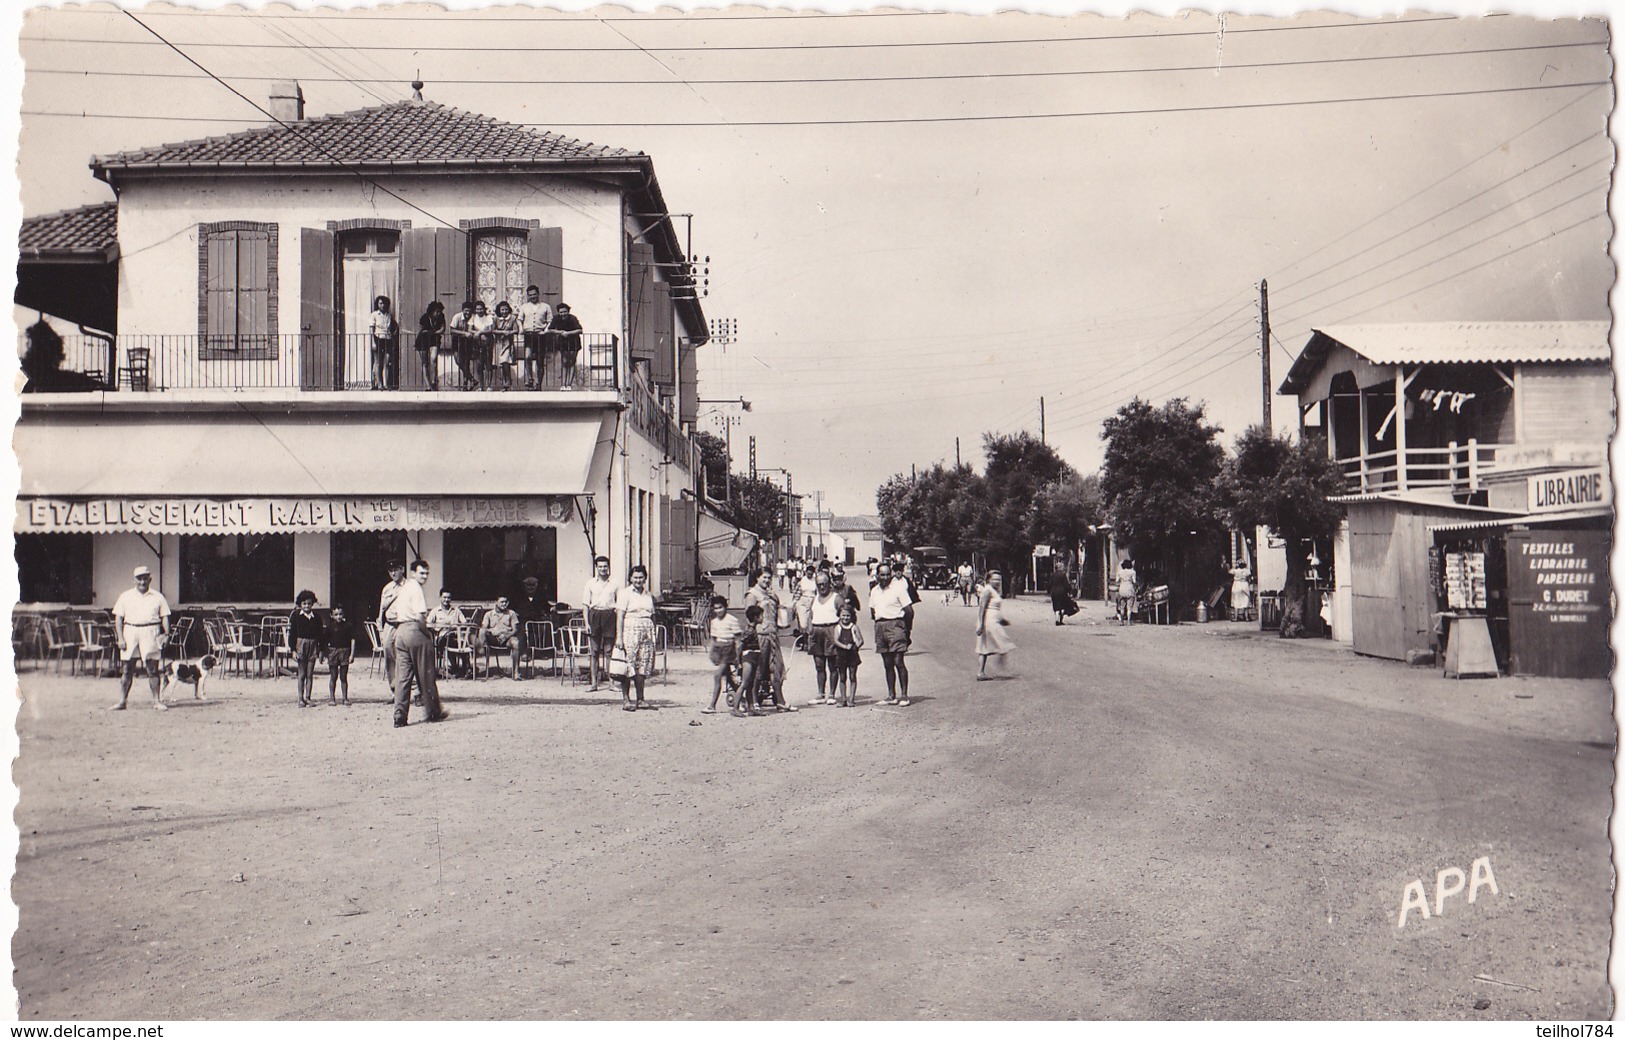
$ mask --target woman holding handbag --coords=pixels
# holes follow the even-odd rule
[[[647,569],[640,564],[633,567],[629,574],[630,585],[621,589],[617,595],[616,614],[616,638],[609,666],[610,676],[619,680],[623,696],[623,710],[632,711],[648,707],[644,699],[645,682],[654,669],[655,657],[655,606],[653,596],[646,591]],[[636,686],[636,703],[630,699],[631,686]]]
[[[1003,629],[1009,622],[1002,616],[1002,575],[996,571],[990,571],[980,594],[978,608],[976,652],[980,659],[980,666],[976,677],[978,681],[988,680],[987,665],[989,657],[997,657],[1002,666],[1008,653],[1016,646]]]

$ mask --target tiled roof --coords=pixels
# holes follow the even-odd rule
[[[19,249],[22,254],[61,253],[79,253],[106,256],[117,241],[117,203],[105,202],[41,216],[24,218],[19,235]]]
[[[1441,322],[1327,326],[1312,330],[1310,341],[1296,360],[1281,387],[1281,393],[1295,393],[1305,386],[1336,343],[1342,344],[1373,363],[1394,365],[1419,364],[1607,361],[1610,357],[1608,321],[1546,321],[1538,322]]]
[[[340,162],[351,164],[527,164],[577,160],[637,158],[639,153],[588,143],[431,102],[404,101],[282,125],[265,126],[233,134],[96,157],[91,165],[100,175],[103,170],[203,166],[325,166]]]
[[[880,533],[883,529],[879,516],[857,515],[855,516],[834,516],[830,522],[829,527],[832,532],[844,532],[842,531]]]

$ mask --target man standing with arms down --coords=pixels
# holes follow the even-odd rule
[[[376,625],[381,636],[387,682],[393,695],[395,684],[395,670],[396,650],[394,625],[389,621],[391,607],[406,582],[406,565],[398,560],[391,560],[388,565],[390,580],[381,590]]]
[[[614,644],[617,624],[616,607],[619,588],[610,580],[610,559],[600,554],[594,561],[594,575],[584,586],[582,605],[584,611],[591,643],[589,693],[599,690],[601,679],[607,679],[608,656]]]
[[[394,726],[398,728],[407,726],[411,691],[415,681],[420,690],[428,722],[440,722],[450,714],[442,708],[438,694],[434,639],[426,624],[428,608],[423,588],[429,577],[429,566],[424,560],[415,560],[411,569],[411,578],[401,588],[388,608],[388,618],[395,628],[396,676],[394,692]]]
[[[526,301],[519,306],[517,313],[523,336],[525,385],[527,389],[535,389],[545,381],[546,359],[544,348],[544,336],[552,320],[552,311],[548,304],[542,301],[539,286],[532,284],[526,288]]]
[[[154,707],[159,710],[168,710],[161,698],[161,652],[169,631],[170,606],[162,595],[151,589],[151,570],[143,564],[133,570],[135,586],[120,595],[113,609],[116,641],[121,651],[122,671],[120,680],[121,700],[110,710],[125,710],[133,682],[136,661],[141,660],[149,682]]]
[[[870,590],[869,607],[874,626],[874,644],[883,661],[888,692],[885,703],[906,707],[910,704],[908,693],[909,678],[905,658],[910,645],[909,635],[914,614],[913,601],[904,582],[894,579],[892,565],[882,560],[876,568],[876,586]]]

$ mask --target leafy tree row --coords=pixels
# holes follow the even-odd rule
[[[1100,475],[1083,477],[1046,445],[1024,432],[1008,436],[984,435],[985,471],[938,465],[915,476],[896,474],[876,491],[886,539],[902,546],[940,545],[956,556],[979,552],[993,565],[1021,575],[1035,544],[1076,545],[1092,527],[1111,521],[1119,545],[1169,585],[1175,603],[1184,603],[1219,580],[1216,548],[1227,529],[1265,527],[1288,544],[1281,634],[1287,638],[1305,633],[1306,561],[1312,540],[1332,536],[1343,516],[1342,506],[1328,499],[1344,490],[1341,472],[1320,441],[1279,438],[1260,427],[1249,428],[1238,440],[1236,454],[1229,457],[1217,439],[1222,428],[1208,422],[1203,404],[1175,398],[1158,407],[1136,397],[1103,423],[1101,435],[1107,446]]]
[[[727,446],[723,439],[713,434],[701,431],[694,434],[693,438],[700,453],[705,493],[729,522],[758,535],[766,542],[783,536],[787,530],[784,495],[778,487],[765,478],[753,478],[737,473],[729,474]]]

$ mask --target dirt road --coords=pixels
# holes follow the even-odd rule
[[[291,680],[222,680],[207,704],[109,714],[113,682],[23,674],[15,975],[24,1019],[583,1018],[1596,1018],[1612,1009],[1605,976],[1612,896],[1607,834],[1614,734],[1607,683],[1507,680],[1460,682],[1316,643],[1284,644],[1238,624],[1117,629],[1094,603],[1075,624],[1056,629],[1040,600],[1012,602],[1018,678],[971,682],[971,611],[928,597],[917,628],[912,707],[884,708],[879,660],[866,652],[860,706],[745,720],[699,714],[707,692],[698,655],[678,655],[672,683],[651,687],[660,711],[630,713],[557,679],[448,683],[450,722],[392,730],[381,680],[360,679],[360,706],[297,710]],[[1416,880],[1429,905],[1398,927],[1407,885]],[[795,702],[812,695],[807,658],[792,658]]]

